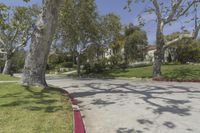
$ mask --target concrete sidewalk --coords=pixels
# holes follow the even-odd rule
[[[199,127],[200,119],[200,84],[190,83],[170,83],[146,81],[118,80],[83,80],[61,79],[62,78],[56,79],[50,78],[47,83],[62,87],[68,91],[79,100],[79,104],[81,107],[82,114],[85,122],[86,128],[87,133],[200,133],[200,125]]]

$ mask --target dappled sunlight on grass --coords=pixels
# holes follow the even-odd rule
[[[6,75],[0,74],[0,81],[10,81],[19,80],[19,78],[13,77],[9,75]]]
[[[19,133],[36,132],[43,132],[68,133],[72,132],[72,111],[67,97],[63,95],[59,92],[55,90],[46,90],[36,87],[23,87],[19,85],[14,83],[8,84],[2,83],[4,84],[0,84],[0,127],[2,132],[15,132]]]

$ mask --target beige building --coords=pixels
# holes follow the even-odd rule
[[[150,62],[154,62],[154,53],[156,50],[156,45],[148,45],[148,48],[146,58],[145,60]]]

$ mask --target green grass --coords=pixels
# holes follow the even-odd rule
[[[166,78],[172,79],[185,80],[200,80],[200,64],[196,65],[173,65],[163,66],[162,69],[162,74],[163,74],[162,76]]]
[[[72,133],[72,110],[67,97],[63,95],[59,92],[54,89],[44,90],[38,87],[23,87],[15,83],[5,84],[7,83],[1,83],[0,86],[0,132],[3,133]]]
[[[188,80],[200,80],[200,65],[163,65],[162,68],[162,77],[168,78],[171,79]],[[107,77],[125,77],[129,78],[133,77],[142,78],[151,78],[152,76],[152,66],[147,66],[149,67],[131,68],[130,68],[124,71],[120,69],[109,70],[104,72],[104,73],[99,74],[100,76]]]
[[[14,77],[7,75],[0,74],[0,81],[12,81],[19,80],[19,78]]]

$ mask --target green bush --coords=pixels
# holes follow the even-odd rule
[[[12,62],[11,71],[14,73],[18,72],[22,72],[23,68],[24,68],[25,58],[25,53],[26,55],[25,51],[21,50],[16,52],[15,52],[13,57],[12,58]]]
[[[63,62],[62,64],[61,62],[61,67],[69,68],[73,68],[73,63],[71,62]]]
[[[125,71],[128,67],[128,64],[124,63],[120,64],[119,63],[119,67],[123,70]]]
[[[2,72],[4,67],[4,61],[2,60],[0,60],[0,72]]]
[[[109,60],[111,65],[119,65],[123,60],[123,58],[121,54],[115,54],[117,55],[112,55]]]
[[[199,63],[200,61],[200,40],[195,40],[191,41],[184,43],[180,45],[178,45],[177,49],[176,47],[177,60],[183,64],[188,63],[186,62]]]
[[[133,68],[138,68],[143,67],[152,66],[153,64],[149,62],[138,62],[140,63],[136,63],[131,65],[128,65]]]
[[[96,63],[93,65],[88,64],[90,63],[86,63],[83,68],[85,70],[86,74],[93,73],[100,73],[104,71],[106,67],[106,66],[100,63]]]
[[[96,73],[100,73],[104,71],[106,67],[104,64],[100,63],[95,63],[92,69],[92,71]]]
[[[101,58],[103,59],[100,59],[96,61],[94,62],[96,63],[85,63],[83,69],[83,71],[84,69],[86,74],[93,73],[99,73],[105,71],[105,69],[106,69],[108,65],[108,61],[110,61],[106,58]]]
[[[179,52],[178,59],[182,64],[184,64],[188,62],[199,63],[200,61],[200,48],[195,48],[197,49],[186,49]]]
[[[88,63],[86,63],[83,68],[84,71],[85,69],[86,74],[88,74],[92,72],[91,67],[92,66]]]

